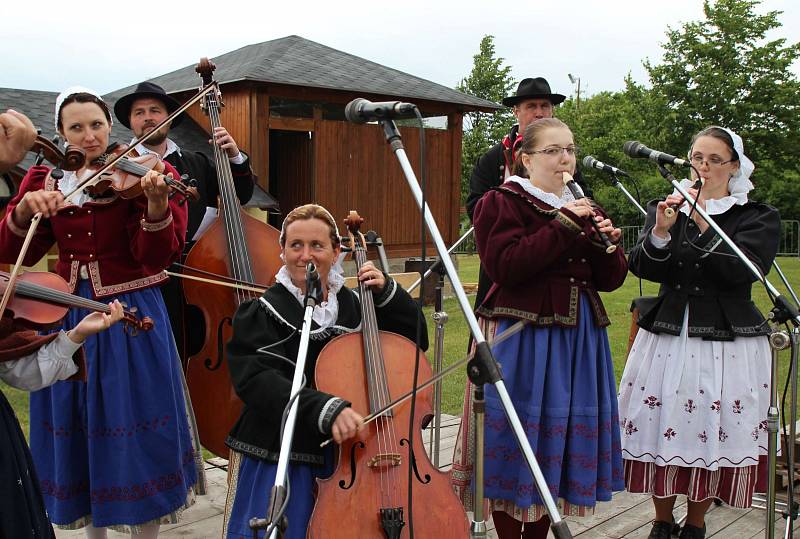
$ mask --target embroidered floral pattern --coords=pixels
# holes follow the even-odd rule
[[[732,411],[737,414],[741,414],[744,408],[741,404],[740,400],[735,400],[732,406]]]
[[[713,402],[711,406],[711,410],[716,411],[714,412],[720,413],[721,407],[721,401],[719,400],[717,400]]]
[[[724,442],[727,440],[728,436],[728,435],[720,426],[719,431],[719,440],[720,442]]]
[[[654,410],[656,407],[660,407],[662,404],[658,399],[657,397],[651,395],[646,398],[643,402],[650,410]]]
[[[706,431],[702,431],[704,432],[698,434],[698,440],[699,438],[702,443],[707,443],[708,436],[707,435]]]
[[[666,439],[671,441],[673,438],[677,436],[677,432],[672,428],[670,427],[665,431],[663,435]]]
[[[629,436],[636,432],[638,432],[638,428],[634,426],[634,424],[630,421],[628,421],[624,426],[624,431],[627,436]]]
[[[688,399],[684,406],[685,410],[687,413],[691,413],[698,408],[697,407],[697,406],[692,399]]]

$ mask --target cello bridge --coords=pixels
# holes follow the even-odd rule
[[[397,453],[389,453],[385,454],[379,454],[374,456],[368,460],[367,465],[368,467],[373,468],[379,466],[399,466],[402,461],[401,455]]]

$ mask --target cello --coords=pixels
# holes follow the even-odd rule
[[[187,381],[202,445],[216,455],[227,458],[228,449],[224,441],[241,412],[242,404],[232,385],[225,353],[225,345],[232,335],[232,318],[239,304],[260,295],[251,289],[223,287],[197,280],[186,279],[183,285],[186,302],[198,307],[204,316],[206,331],[203,346],[197,354],[189,357],[186,372]],[[232,278],[235,282],[272,284],[281,265],[278,230],[249,215],[241,208],[236,195],[230,163],[225,151],[214,143],[214,157],[219,183],[219,212],[215,221],[203,234],[190,250],[185,261],[184,274],[203,277],[210,274]],[[203,107],[210,120],[212,130],[221,126],[219,115],[219,92],[216,88],[205,96]],[[211,84],[214,65],[204,57],[196,68],[206,86]]]
[[[463,538],[468,537],[468,523],[465,511],[450,485],[449,475],[432,465],[425,451],[420,433],[424,419],[432,414],[432,387],[418,392],[411,428],[415,429],[412,446],[409,434],[412,406],[407,402],[383,414],[355,436],[340,446],[338,467],[330,478],[318,480],[318,497],[310,520],[307,537],[314,539],[348,537],[401,539],[409,537],[410,525],[420,537]],[[395,398],[407,392],[414,384],[415,356],[419,353],[418,383],[422,383],[432,377],[430,364],[414,342],[399,335],[378,329],[372,292],[359,281],[362,312],[362,331],[338,336],[322,349],[316,363],[315,376],[317,390],[351,401],[353,409],[363,416],[379,411]],[[350,212],[347,223],[357,267],[363,266],[367,259],[365,241],[358,228],[362,220],[355,212]],[[414,514],[411,523],[408,508],[408,465],[412,468]]]

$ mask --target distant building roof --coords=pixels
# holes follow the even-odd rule
[[[212,59],[217,67],[213,77],[221,84],[242,81],[262,82],[394,96],[406,99],[422,99],[462,105],[468,108],[481,108],[500,109],[500,105],[483,99],[471,96],[450,88],[323,45],[295,35],[246,46]],[[197,89],[201,82],[193,64],[149,80],[161,86],[170,93]],[[109,94],[113,100],[133,91],[135,84]]]

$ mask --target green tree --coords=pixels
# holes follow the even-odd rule
[[[757,14],[758,0],[719,0],[704,3],[704,20],[684,24],[680,29],[668,29],[662,63],[643,62],[650,76],[653,96],[663,105],[661,121],[651,125],[656,138],[664,142],[664,148],[676,152],[686,150],[693,133],[710,124],[720,125],[731,128],[744,138],[746,152],[757,165],[753,180],[757,187],[756,198],[772,203],[781,209],[784,218],[800,218],[797,207],[800,191],[796,181],[800,172],[797,164],[798,148],[800,141],[800,84],[790,67],[800,58],[800,43],[787,44],[786,39],[768,39],[768,33],[781,26],[778,11]]]
[[[469,178],[472,170],[479,157],[493,145],[500,141],[514,123],[514,117],[510,109],[505,108],[492,113],[474,112],[466,113],[464,119],[464,133],[462,141],[461,196],[462,203],[469,192]],[[456,89],[464,93],[498,103],[513,90],[515,82],[510,73],[512,67],[504,65],[505,58],[495,58],[494,36],[487,35],[482,38],[478,54],[474,55],[473,67],[469,75],[460,81]]]

